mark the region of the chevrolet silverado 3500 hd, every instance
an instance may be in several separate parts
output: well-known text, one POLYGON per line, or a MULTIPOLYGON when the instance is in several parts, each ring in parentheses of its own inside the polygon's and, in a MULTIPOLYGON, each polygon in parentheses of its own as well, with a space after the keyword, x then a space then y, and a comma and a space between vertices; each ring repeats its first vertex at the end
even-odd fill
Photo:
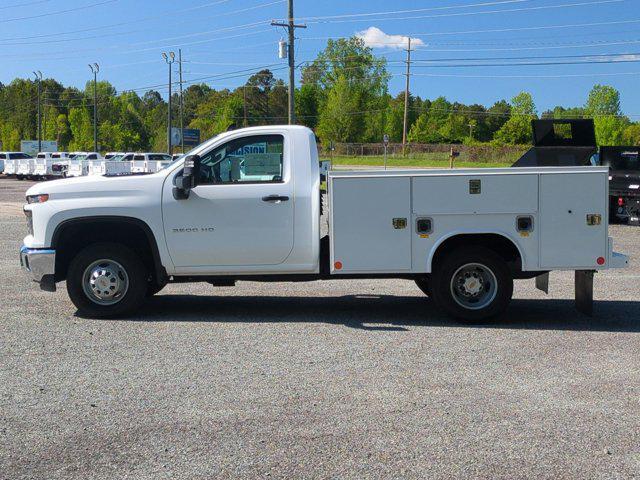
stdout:
POLYGON ((28 189, 25 211, 30 229, 20 253, 22 266, 44 290, 54 291, 56 283, 66 279, 68 294, 80 313, 97 318, 128 314, 169 282, 206 281, 214 285, 230 285, 239 280, 266 281, 305 281, 342 278, 412 278, 446 313, 462 319, 481 320, 504 312, 512 295, 513 279, 537 277, 538 286, 544 289, 549 270, 576 270, 576 298, 588 309, 594 271, 625 266, 628 258, 614 252, 608 233, 608 168, 599 167, 549 167, 486 169, 328 172, 329 236, 321 238, 321 204, 319 162, 314 132, 301 126, 272 126, 247 128, 220 134, 159 172, 142 176, 95 176, 40 183, 28 189))

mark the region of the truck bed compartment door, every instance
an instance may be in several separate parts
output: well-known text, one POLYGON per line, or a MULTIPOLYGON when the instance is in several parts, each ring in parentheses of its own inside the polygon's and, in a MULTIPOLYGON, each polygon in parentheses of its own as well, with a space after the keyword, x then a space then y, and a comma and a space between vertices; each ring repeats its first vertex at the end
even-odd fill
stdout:
POLYGON ((411 270, 411 217, 410 178, 359 178, 336 178, 332 180, 331 191, 332 239, 331 266, 333 274, 369 272, 388 273, 407 271, 411 270), (342 268, 336 268, 336 262, 340 264, 342 268))
POLYGON ((598 268, 597 259, 601 257, 606 258, 608 245, 607 234, 607 176, 599 173, 577 174, 567 173, 565 174, 541 174, 540 179, 540 225, 541 229, 540 264, 541 269, 560 269, 564 268, 593 269, 598 268), (600 215, 598 225, 597 219, 594 215, 600 215))

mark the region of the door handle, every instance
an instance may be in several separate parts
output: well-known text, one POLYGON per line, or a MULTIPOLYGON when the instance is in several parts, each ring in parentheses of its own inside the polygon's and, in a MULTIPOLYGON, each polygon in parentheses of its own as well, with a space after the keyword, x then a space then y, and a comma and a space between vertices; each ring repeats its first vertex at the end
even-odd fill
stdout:
POLYGON ((290 197, 286 196, 274 195, 270 195, 268 196, 262 197, 262 201, 267 202, 274 202, 272 203, 279 202, 288 201, 290 197))

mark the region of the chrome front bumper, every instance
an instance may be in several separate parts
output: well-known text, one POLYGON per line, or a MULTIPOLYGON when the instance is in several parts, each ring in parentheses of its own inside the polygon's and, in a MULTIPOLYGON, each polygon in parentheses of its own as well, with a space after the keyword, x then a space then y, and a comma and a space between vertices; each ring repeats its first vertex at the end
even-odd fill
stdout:
POLYGON ((51 291, 55 291, 55 250, 49 249, 30 249, 23 245, 20 250, 20 263, 23 270, 31 277, 33 281, 38 282, 43 290, 51 291))

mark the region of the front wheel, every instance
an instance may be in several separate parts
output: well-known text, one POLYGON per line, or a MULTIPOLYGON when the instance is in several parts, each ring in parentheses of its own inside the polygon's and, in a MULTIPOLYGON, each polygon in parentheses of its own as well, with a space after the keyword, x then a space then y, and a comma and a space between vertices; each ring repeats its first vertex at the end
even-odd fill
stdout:
POLYGON ((141 260, 130 249, 123 245, 112 243, 99 243, 88 246, 76 255, 69 267, 67 277, 67 289, 69 296, 81 315, 96 318, 103 318, 119 316, 133 312, 144 301, 147 290, 147 270, 141 260))
POLYGON ((493 251, 482 247, 469 247, 459 249, 449 254, 438 264, 433 276, 433 281, 431 286, 435 302, 448 314, 456 318, 467 321, 480 321, 500 315, 505 311, 511 299, 513 292, 513 279, 505 261, 493 251))
POLYGON ((432 297, 431 283, 429 278, 425 276, 424 277, 420 277, 415 279, 416 286, 428 297, 432 297))

